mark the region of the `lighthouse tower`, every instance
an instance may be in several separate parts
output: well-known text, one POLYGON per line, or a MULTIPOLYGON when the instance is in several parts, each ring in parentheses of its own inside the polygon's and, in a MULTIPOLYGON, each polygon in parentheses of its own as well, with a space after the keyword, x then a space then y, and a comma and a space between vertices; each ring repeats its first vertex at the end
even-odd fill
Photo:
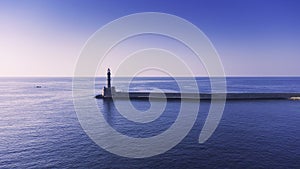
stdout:
POLYGON ((113 96, 115 92, 115 87, 112 87, 111 84, 111 73, 109 68, 108 67, 107 74, 107 87, 104 87, 103 92, 103 97, 105 97, 109 98, 113 96))

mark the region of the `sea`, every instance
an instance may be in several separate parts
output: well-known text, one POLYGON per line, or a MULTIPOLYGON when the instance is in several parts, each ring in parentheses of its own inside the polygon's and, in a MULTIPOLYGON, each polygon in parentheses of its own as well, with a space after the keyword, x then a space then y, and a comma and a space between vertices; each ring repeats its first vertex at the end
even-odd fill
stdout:
MULTIPOLYGON (((82 125, 74 105, 74 99, 90 98, 94 103, 105 120, 115 131, 127 136, 135 138, 145 138, 154 137, 168 130, 176 120, 182 101, 167 101, 165 110, 160 116, 148 123, 139 123, 125 118, 115 106, 114 101, 105 101, 101 99, 95 99, 94 96, 101 93, 107 79, 102 77, 82 79, 82 88, 91 92, 81 95, 74 95, 72 77, 23 77, 19 78, 13 77, 4 78, 0 79, 0 168, 94 168, 105 169, 124 168, 128 169, 139 168, 165 169, 214 168, 273 168, 292 169, 300 168, 300 100, 250 100, 226 101, 222 117, 216 129, 208 140, 203 143, 199 143, 199 135, 207 117, 212 101, 200 101, 198 113, 190 131, 183 138, 179 143, 164 152, 148 157, 134 158, 126 157, 127 145, 121 145, 124 149, 123 155, 110 152, 107 148, 100 145, 88 134, 82 125), (94 89, 85 88, 85 81, 95 82, 94 89)), ((300 77, 226 77, 227 92, 256 93, 265 93, 300 92, 300 77)), ((131 80, 129 88, 126 88, 125 81, 120 78, 113 83, 117 90, 124 91, 153 91, 158 89, 170 92, 178 92, 179 88, 176 80, 169 77, 138 77, 131 80)), ((137 110, 146 111, 153 103, 148 100, 125 100, 133 105, 137 110)), ((209 93, 211 89, 210 79, 205 77, 197 77, 196 81, 199 86, 199 91, 209 93)), ((105 133, 103 140, 109 132, 100 129, 97 133, 105 133)), ((182 82, 189 85, 189 79, 181 78, 182 82)), ((85 108, 88 111, 93 109, 87 104, 85 108)), ((138 151, 139 146, 132 150, 138 151)))

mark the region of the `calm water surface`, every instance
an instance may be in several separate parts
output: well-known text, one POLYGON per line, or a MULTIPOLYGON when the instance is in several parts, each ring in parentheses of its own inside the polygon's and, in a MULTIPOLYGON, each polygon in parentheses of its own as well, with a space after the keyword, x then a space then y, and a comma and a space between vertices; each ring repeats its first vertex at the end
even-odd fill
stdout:
MULTIPOLYGON (((97 146, 85 133, 81 127, 74 109, 72 93, 72 78, 0 78, 0 168, 181 168, 300 168, 300 101, 281 100, 263 101, 227 101, 222 119, 217 129, 210 139, 203 144, 198 144, 198 138, 209 109, 210 102, 201 102, 198 117, 191 131, 180 144, 163 154, 143 159, 130 159, 112 154, 97 146), (35 88, 40 84, 43 88, 35 88)), ((115 107, 114 103, 97 100, 97 104, 102 111, 107 122, 119 132, 132 137, 150 137, 161 133, 169 128, 175 120, 180 106, 178 101, 168 102, 165 112, 156 120, 148 124, 134 124, 119 114, 115 107)), ((228 92, 300 92, 300 78, 277 78, 227 78, 228 92)), ((137 78, 132 83, 129 90, 134 91, 154 90, 158 88, 167 91, 178 91, 178 87, 172 78, 137 78)), ((209 80, 205 78, 198 78, 199 90, 203 92, 210 92, 209 80)), ((138 110, 147 110, 150 105, 148 101, 131 101, 138 110)), ((123 80, 114 83, 118 90, 126 90, 123 80)), ((97 78, 96 88, 101 89, 105 82, 103 78, 97 78)), ((94 97, 87 95, 81 97, 94 97)), ((188 79, 185 84, 189 84, 188 79)))

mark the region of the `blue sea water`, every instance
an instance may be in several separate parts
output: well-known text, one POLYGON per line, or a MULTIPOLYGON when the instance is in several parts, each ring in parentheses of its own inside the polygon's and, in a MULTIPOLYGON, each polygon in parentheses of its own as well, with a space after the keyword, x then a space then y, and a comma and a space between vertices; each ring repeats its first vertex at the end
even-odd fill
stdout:
MULTIPOLYGON (((300 168, 300 101, 284 100, 267 100, 227 101, 223 115, 219 125, 209 140, 202 144, 198 144, 198 138, 211 103, 207 101, 201 102, 196 122, 187 136, 177 145, 170 150, 162 154, 148 158, 134 159, 118 156, 107 151, 95 144, 84 131, 79 122, 74 108, 72 90, 72 78, 0 78, 0 168, 142 168, 265 168, 300 168), (37 84, 43 88, 36 88, 37 84)), ((119 132, 132 137, 149 137, 159 134, 168 129, 175 120, 180 106, 178 102, 168 102, 165 112, 156 120, 148 124, 136 124, 129 121, 118 113, 113 102, 105 102, 101 100, 96 100, 97 105, 102 112, 107 122, 119 132)), ((228 92, 300 92, 300 77, 268 77, 258 78, 250 77, 244 78, 232 77, 227 79, 228 92)), ((158 88, 167 91, 178 91, 178 87, 173 78, 136 78, 131 84, 129 90, 134 91, 154 90, 158 88)), ((209 78, 196 78, 201 92, 210 92, 209 78)), ((148 101, 131 101, 138 110, 147 110, 150 105, 148 101)), ((105 83, 105 78, 97 78, 95 95, 100 92, 105 83)), ((118 90, 127 90, 121 78, 114 83, 118 90)), ((93 97, 93 95, 85 95, 81 97, 93 97)), ((188 85, 190 81, 182 79, 188 85)), ((84 89, 84 80, 82 85, 84 89)))

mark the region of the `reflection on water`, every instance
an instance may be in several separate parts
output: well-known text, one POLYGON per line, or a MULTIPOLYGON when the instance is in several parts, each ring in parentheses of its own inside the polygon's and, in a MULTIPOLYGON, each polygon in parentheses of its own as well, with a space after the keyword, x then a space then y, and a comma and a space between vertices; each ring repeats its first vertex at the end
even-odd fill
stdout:
MULTIPOLYGON (((298 168, 300 165, 299 160, 300 154, 300 106, 299 101, 280 100, 264 101, 227 101, 222 120, 216 131, 208 141, 203 144, 198 144, 198 138, 211 103, 205 101, 200 103, 200 108, 197 119, 192 129, 182 142, 164 154, 144 159, 131 159, 120 157, 110 153, 99 147, 88 137, 81 127, 74 109, 72 94, 72 78, 1 78, 0 84, 0 168, 179 168, 298 168), (35 88, 36 85, 42 85, 40 89, 35 88)), ((177 118, 180 105, 175 102, 168 102, 165 110, 159 118, 152 122, 144 124, 132 122, 123 117, 117 110, 113 102, 96 101, 106 120, 114 129, 129 136, 139 138, 148 137, 161 133, 169 128, 177 118)), ((300 92, 300 78, 230 78, 228 82, 229 90, 242 92, 253 91, 259 92, 263 90, 278 92, 300 92)), ((139 110, 148 110, 150 106, 149 102, 141 101, 133 101, 132 104, 139 110)), ((200 79, 200 90, 210 89, 203 79, 200 79)), ((171 83, 158 83, 156 87, 168 88, 171 83)), ((101 89, 106 80, 97 81, 96 88, 101 89)), ((83 96, 92 98, 94 96, 83 96)), ((145 86, 150 85, 145 82, 145 86)))
MULTIPOLYGON (((117 102, 118 105, 123 105, 127 106, 132 104, 136 108, 139 110, 145 111, 150 108, 150 101, 140 100, 131 101, 125 100, 118 100, 114 101, 108 100, 99 100, 98 103, 99 107, 102 107, 103 112, 102 112, 104 116, 106 121, 116 130, 121 133, 133 137, 149 137, 157 135, 168 129, 172 125, 176 119, 180 108, 180 102, 177 101, 167 102, 166 108, 159 118, 155 119, 155 120, 148 123, 140 123, 133 121, 131 121, 124 117, 117 109, 114 102, 117 102)), ((147 116, 147 114, 144 115, 147 116)))

